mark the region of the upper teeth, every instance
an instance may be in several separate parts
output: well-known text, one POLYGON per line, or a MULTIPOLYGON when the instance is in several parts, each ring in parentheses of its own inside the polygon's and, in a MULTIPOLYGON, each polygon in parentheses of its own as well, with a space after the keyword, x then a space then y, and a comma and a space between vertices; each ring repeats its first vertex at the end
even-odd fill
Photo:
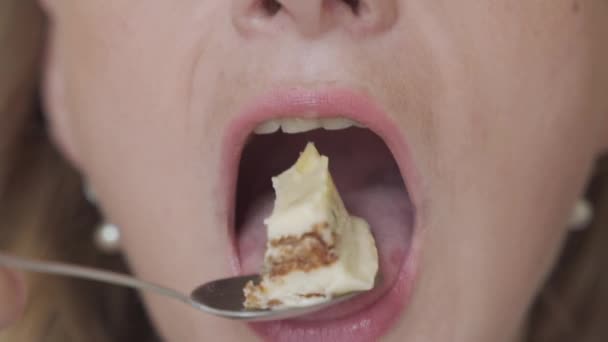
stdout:
POLYGON ((328 130, 336 130, 345 129, 353 126, 360 127, 365 127, 358 122, 345 118, 335 117, 333 118, 314 118, 310 119, 300 118, 285 118, 266 121, 257 126, 254 132, 257 134, 270 134, 276 132, 280 129, 284 132, 291 134, 304 132, 320 128, 328 130))

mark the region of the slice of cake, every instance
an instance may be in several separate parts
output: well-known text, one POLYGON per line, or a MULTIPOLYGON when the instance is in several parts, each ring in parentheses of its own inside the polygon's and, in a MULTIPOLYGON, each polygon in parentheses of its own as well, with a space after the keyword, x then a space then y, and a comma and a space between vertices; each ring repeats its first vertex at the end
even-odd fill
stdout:
POLYGON ((273 212, 265 221, 268 238, 260 284, 249 282, 244 289, 245 299, 244 306, 249 309, 276 309, 286 307, 298 307, 312 305, 329 300, 335 296, 351 292, 368 290, 373 287, 378 269, 378 258, 376 246, 368 225, 364 220, 349 215, 336 189, 328 168, 328 157, 320 155, 313 144, 309 143, 294 166, 272 179, 276 195, 273 212))

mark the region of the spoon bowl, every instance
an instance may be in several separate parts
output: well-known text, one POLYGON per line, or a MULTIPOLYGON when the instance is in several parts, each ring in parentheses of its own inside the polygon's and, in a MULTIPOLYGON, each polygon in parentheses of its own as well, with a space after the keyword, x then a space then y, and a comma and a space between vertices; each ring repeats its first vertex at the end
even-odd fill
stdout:
POLYGON ((243 289, 250 280, 256 283, 260 280, 260 275, 250 275, 222 279, 209 282, 198 287, 192 292, 191 297, 195 302, 199 303, 205 307, 204 311, 212 310, 212 314, 230 319, 252 321, 260 321, 279 320, 298 317, 319 311, 328 307, 353 298, 363 292, 354 292, 335 297, 326 302, 304 307, 294 307, 282 309, 270 310, 257 310, 247 309, 242 306, 245 299, 243 289))

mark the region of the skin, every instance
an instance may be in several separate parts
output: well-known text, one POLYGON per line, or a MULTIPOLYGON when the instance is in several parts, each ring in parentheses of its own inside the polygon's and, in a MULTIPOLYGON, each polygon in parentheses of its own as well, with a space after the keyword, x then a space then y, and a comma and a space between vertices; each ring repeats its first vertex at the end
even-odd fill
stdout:
POLYGON ((0 331, 7 327, 20 317, 24 308, 26 295, 25 291, 24 280, 21 274, 4 268, 0 267, 0 295, 3 304, 0 308, 0 331))
MULTIPOLYGON (((45 86, 48 110, 57 142, 96 190, 106 217, 123 228, 123 250, 137 275, 185 291, 207 280, 233 275, 224 213, 220 212, 216 199, 222 134, 244 104, 278 86, 321 87, 332 83, 366 92, 394 118, 408 142, 421 179, 421 205, 417 210, 422 244, 412 301, 385 341, 516 341, 520 334, 526 312, 569 232, 565 225, 572 207, 584 186, 594 161, 607 147, 608 103, 601 89, 608 89, 608 51, 604 40, 608 32, 608 2, 603 0, 361 1, 369 9, 358 18, 336 1, 325 1, 338 7, 321 6, 321 1, 282 1, 283 9, 272 19, 257 15, 261 9, 246 11, 255 1, 130 1, 124 0, 86 1, 52 0, 44 4, 52 21, 45 86)), ((245 325, 198 314, 183 305, 156 297, 144 297, 159 333, 168 341, 243 340, 253 336, 245 325)))

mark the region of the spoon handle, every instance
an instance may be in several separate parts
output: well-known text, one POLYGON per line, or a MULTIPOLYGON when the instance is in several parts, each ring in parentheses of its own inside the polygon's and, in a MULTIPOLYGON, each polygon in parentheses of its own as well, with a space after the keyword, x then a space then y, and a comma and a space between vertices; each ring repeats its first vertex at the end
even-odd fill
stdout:
POLYGON ((20 269, 25 271, 66 276, 95 281, 122 286, 138 290, 145 290, 181 301, 200 310, 201 306, 189 297, 175 290, 158 285, 119 273, 72 265, 56 262, 43 262, 4 254, 0 252, 0 265, 10 268, 20 269))

